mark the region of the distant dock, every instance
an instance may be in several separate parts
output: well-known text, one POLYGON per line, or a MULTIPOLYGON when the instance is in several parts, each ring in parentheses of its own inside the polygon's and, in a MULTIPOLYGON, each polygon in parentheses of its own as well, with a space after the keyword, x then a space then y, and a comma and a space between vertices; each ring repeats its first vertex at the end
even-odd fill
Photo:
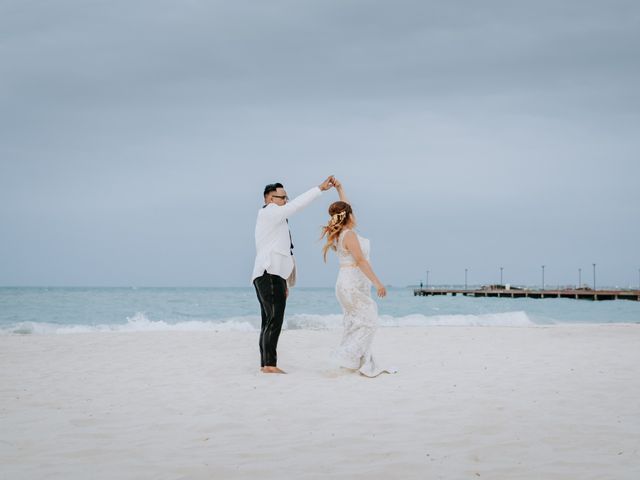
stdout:
POLYGON ((542 290, 515 288, 510 288, 495 286, 476 289, 453 289, 431 288, 422 288, 414 289, 414 296, 444 296, 449 295, 454 296, 459 295, 477 297, 522 298, 534 298, 538 299, 547 298, 562 298, 597 301, 612 300, 623 300, 640 301, 640 290, 602 290, 580 289, 558 289, 542 290))

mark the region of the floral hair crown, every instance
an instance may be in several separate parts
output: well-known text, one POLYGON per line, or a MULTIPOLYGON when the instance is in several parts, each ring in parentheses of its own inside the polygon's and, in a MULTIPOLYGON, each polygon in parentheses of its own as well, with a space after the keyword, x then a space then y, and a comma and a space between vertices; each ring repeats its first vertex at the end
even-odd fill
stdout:
POLYGON ((337 224, 343 221, 346 216, 347 212, 346 210, 332 215, 330 224, 333 225, 337 224))

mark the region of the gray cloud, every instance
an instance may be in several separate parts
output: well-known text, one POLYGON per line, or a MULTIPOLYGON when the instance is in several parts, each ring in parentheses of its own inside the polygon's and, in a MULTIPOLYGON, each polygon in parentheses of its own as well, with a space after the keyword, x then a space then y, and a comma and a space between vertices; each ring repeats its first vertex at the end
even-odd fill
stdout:
MULTIPOLYGON (((515 283, 537 282, 539 263, 549 264, 550 282, 571 282, 574 270, 595 261, 603 265, 603 281, 613 284, 636 282, 638 218, 639 76, 640 8, 632 1, 518 2, 254 2, 83 2, 69 0, 62 2, 4 2, 0 9, 0 213, 5 244, 1 254, 0 284, 179 284, 244 285, 253 259, 252 228, 263 184, 281 178, 292 193, 299 193, 332 172, 342 177, 352 193, 364 234, 372 237, 381 277, 400 286, 420 279, 427 264, 441 282, 457 281, 461 268, 473 267, 478 282, 491 281, 497 264, 508 263, 515 283)), ((292 222, 305 285, 330 285, 335 272, 319 261, 317 235, 330 194, 292 222)))

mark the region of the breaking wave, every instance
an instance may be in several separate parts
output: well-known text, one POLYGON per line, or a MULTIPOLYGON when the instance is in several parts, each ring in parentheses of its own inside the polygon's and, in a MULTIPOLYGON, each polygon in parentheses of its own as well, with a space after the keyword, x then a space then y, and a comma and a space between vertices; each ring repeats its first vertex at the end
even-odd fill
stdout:
MULTIPOLYGON (((167 320, 150 320, 143 311, 127 318, 126 323, 103 324, 92 325, 88 324, 60 324, 37 322, 23 322, 1 328, 0 334, 58 334, 159 331, 233 331, 249 332, 260 330, 260 316, 245 316, 211 320, 204 319, 174 322, 167 320)), ((537 324, 523 311, 474 315, 441 315, 429 316, 418 314, 397 317, 386 315, 379 316, 379 324, 383 327, 459 326, 482 326, 525 327, 537 324)), ((283 328, 290 330, 314 330, 339 329, 342 325, 342 315, 294 314, 285 317, 283 328)))

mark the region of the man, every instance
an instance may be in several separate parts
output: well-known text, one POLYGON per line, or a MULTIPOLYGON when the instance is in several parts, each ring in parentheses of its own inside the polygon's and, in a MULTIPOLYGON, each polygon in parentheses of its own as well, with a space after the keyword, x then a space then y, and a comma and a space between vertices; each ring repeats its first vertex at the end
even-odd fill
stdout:
POLYGON ((258 213, 255 230, 256 256, 252 280, 260 304, 262 321, 259 343, 261 358, 261 372, 266 373, 286 373, 277 367, 277 345, 283 321, 288 289, 294 285, 296 273, 291 236, 288 226, 288 217, 303 209, 320 196, 322 192, 333 187, 333 176, 329 176, 325 181, 289 202, 287 194, 282 184, 276 183, 267 185, 264 190, 264 205, 258 213))

